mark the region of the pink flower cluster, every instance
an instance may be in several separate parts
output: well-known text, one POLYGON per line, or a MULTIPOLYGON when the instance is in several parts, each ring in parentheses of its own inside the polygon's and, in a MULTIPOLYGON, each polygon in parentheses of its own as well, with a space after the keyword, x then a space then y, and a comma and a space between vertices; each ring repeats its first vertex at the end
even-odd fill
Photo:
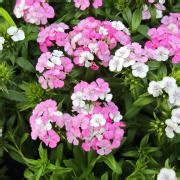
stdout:
POLYGON ((148 5, 147 4, 143 5, 142 18, 143 20, 147 20, 151 18, 151 14, 149 8, 151 6, 151 7, 154 6, 156 13, 156 18, 158 19, 163 17, 163 11, 167 10, 166 9, 165 5, 164 7, 165 0, 158 0, 158 2, 155 0, 149 0, 148 2, 150 5, 150 6, 148 5))
POLYGON ((81 144, 84 151, 95 150, 98 154, 102 155, 106 155, 110 153, 113 149, 118 148, 121 144, 124 134, 124 129, 125 123, 121 122, 122 116, 119 111, 117 106, 111 101, 113 95, 109 94, 106 94, 110 92, 108 83, 103 80, 99 78, 96 81, 89 84, 83 81, 78 84, 74 87, 74 92, 72 98, 74 103, 75 99, 73 99, 74 95, 80 92, 83 94, 84 99, 84 103, 82 103, 76 98, 76 104, 75 102, 76 109, 72 109, 73 113, 75 110, 77 114, 72 116, 66 113, 62 114, 61 112, 57 110, 57 103, 50 99, 40 103, 35 108, 30 118, 30 123, 32 131, 31 136, 34 140, 38 138, 42 141, 48 146, 52 148, 56 147, 60 139, 59 135, 53 130, 52 126, 53 122, 56 129, 60 128, 60 129, 64 128, 67 137, 67 141, 73 145, 77 145, 81 144), (83 105, 83 107, 87 106, 92 107, 88 110, 82 112, 82 109, 78 109, 76 105, 83 105), (106 100, 105 97, 110 95, 110 99, 106 100), (84 90, 87 89, 87 91, 84 90))
POLYGON ((37 105, 33 111, 31 116, 30 119, 30 125, 32 130, 31 132, 31 136, 33 140, 36 140, 38 138, 42 141, 48 146, 52 148, 56 147, 58 142, 60 141, 60 137, 59 136, 52 128, 52 123, 55 123, 59 121, 61 122, 61 111, 60 113, 57 109, 57 103, 54 101, 50 99, 49 99, 37 105))
POLYGON ((146 50, 148 50, 150 55, 152 59, 157 59, 158 61, 158 56, 161 56, 161 58, 166 56, 171 56, 173 57, 172 60, 173 63, 177 63, 180 62, 180 17, 180 13, 170 13, 170 15, 168 16, 164 16, 162 20, 161 21, 162 24, 157 28, 153 28, 149 30, 148 34, 151 38, 151 40, 146 42, 145 46, 146 50))
POLYGON ((37 41, 39 44, 40 48, 42 52, 46 52, 48 51, 48 47, 52 47, 52 46, 56 45, 60 47, 64 47, 68 41, 68 33, 64 32, 70 28, 65 24, 63 23, 56 24, 56 23, 53 24, 51 24, 51 25, 44 28, 41 28, 41 30, 38 35, 37 41))
POLYGON ((51 54, 51 52, 46 52, 41 55, 38 60, 38 62, 36 66, 36 70, 43 74, 39 78, 39 83, 41 84, 42 88, 47 89, 49 86, 51 89, 56 88, 62 88, 64 85, 64 79, 66 78, 66 74, 70 73, 72 71, 73 65, 70 59, 69 58, 64 56, 63 52, 58 50, 54 50, 51 54))
POLYGON ((55 15, 54 9, 47 3, 46 4, 46 0, 17 0, 14 9, 14 13, 17 18, 19 18, 23 17, 26 22, 39 25, 42 24, 44 24, 43 25, 47 23, 47 19, 49 18, 53 18, 55 15))
MULTIPOLYGON (((90 0, 74 0, 75 6, 76 7, 82 9, 80 10, 84 10, 87 9, 90 5, 90 0)), ((92 6, 97 9, 98 8, 102 6, 103 2, 103 0, 93 0, 92 6)))
POLYGON ((73 30, 68 33, 64 32, 67 28, 68 30, 68 26, 62 23, 58 24, 53 24, 46 28, 41 30, 38 37, 38 43, 40 44, 40 48, 42 52, 48 51, 48 47, 54 46, 54 44, 61 47, 63 46, 65 51, 69 56, 73 56, 74 63, 80 66, 90 67, 91 69, 96 70, 99 68, 99 64, 102 64, 104 66, 108 66, 109 61, 111 57, 111 51, 118 45, 126 45, 131 42, 128 29, 124 25, 121 21, 112 21, 114 22, 107 21, 103 21, 97 20, 92 17, 89 17, 85 19, 80 21, 78 25, 73 28, 73 30), (96 58, 100 60, 100 62, 95 62, 96 58))

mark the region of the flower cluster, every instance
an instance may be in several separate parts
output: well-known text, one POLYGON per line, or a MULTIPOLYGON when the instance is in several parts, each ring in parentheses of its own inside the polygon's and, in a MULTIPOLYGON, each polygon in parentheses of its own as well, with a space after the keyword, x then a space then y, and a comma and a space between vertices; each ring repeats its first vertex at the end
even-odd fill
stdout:
POLYGON ((109 84, 102 79, 100 78, 97 79, 97 80, 90 83, 90 84, 84 81, 82 81, 79 83, 74 87, 74 91, 71 97, 73 106, 73 110, 78 112, 79 113, 89 113, 90 109, 92 108, 91 106, 93 105, 92 102, 96 102, 96 101, 100 100, 104 101, 109 102, 112 100, 112 95, 110 92, 109 84), (92 103, 87 103, 87 102, 91 102, 92 103))
MULTIPOLYGON (((82 9, 80 10, 84 10, 87 9, 90 5, 90 0, 74 0, 75 6, 76 7, 82 9)), ((102 6, 103 4, 103 0, 93 0, 92 6, 97 9, 98 8, 102 6)))
POLYGON ((92 149, 96 151, 99 155, 105 155, 109 154, 112 150, 119 147, 123 138, 124 132, 123 128, 125 125, 122 121, 121 123, 122 116, 119 111, 117 106, 111 101, 112 97, 110 93, 109 85, 102 79, 97 79, 96 81, 89 84, 86 82, 81 82, 74 87, 74 92, 71 97, 73 101, 73 106, 72 111, 77 113, 77 115, 63 114, 57 110, 57 105, 55 101, 51 100, 47 100, 37 105, 34 110, 30 118, 30 123, 32 131, 31 133, 32 139, 37 139, 37 137, 45 143, 48 147, 54 148, 60 140, 59 136, 52 128, 52 123, 54 123, 56 128, 62 129, 64 127, 68 142, 74 145, 82 144, 83 150, 88 151, 92 149))
POLYGON ((61 117, 62 113, 57 110, 57 103, 54 101, 50 99, 49 99, 37 105, 33 111, 29 121, 30 121, 30 125, 32 130, 31 132, 31 136, 33 140, 36 140, 38 138, 42 141, 48 146, 52 148, 56 147, 57 144, 60 140, 60 138, 58 134, 54 131, 52 127, 52 123, 61 122, 61 117))
POLYGON ((180 62, 180 45, 179 47, 180 41, 180 30, 179 32, 180 25, 179 21, 180 15, 179 13, 170 13, 170 16, 164 16, 162 20, 161 21, 162 24, 157 28, 153 28, 149 30, 148 34, 151 38, 151 40, 146 42, 145 47, 147 51, 149 51, 148 55, 152 58, 150 59, 154 59, 158 61, 166 61, 170 55, 171 56, 173 57, 172 60, 173 63, 176 63, 180 62))
POLYGON ((109 63, 109 67, 110 71, 120 72, 123 68, 126 68, 131 66, 133 76, 143 78, 145 78, 149 69, 147 65, 144 63, 148 61, 148 58, 145 51, 141 46, 141 45, 137 43, 134 43, 121 47, 117 50, 116 50, 115 54, 109 63))
POLYGON ((23 17, 26 22, 39 25, 42 24, 44 24, 43 25, 47 23, 47 19, 49 18, 53 18, 55 15, 54 9, 47 3, 46 4, 46 0, 17 0, 14 9, 14 13, 17 18, 19 18, 23 17))
POLYGON ((146 4, 144 6, 143 4, 142 18, 143 20, 147 20, 151 18, 151 14, 149 8, 153 6, 155 9, 156 13, 156 17, 157 19, 162 18, 163 14, 163 11, 167 10, 166 9, 165 5, 164 7, 165 0, 158 0, 158 2, 155 1, 157 0, 150 0, 147 2, 151 5, 150 6, 146 4))
POLYGON ((5 41, 4 37, 0 37, 0 51, 4 50, 3 49, 3 45, 5 42, 5 41))
POLYGON ((65 57, 62 51, 58 50, 54 50, 51 54, 51 52, 46 52, 41 55, 38 60, 38 62, 36 66, 36 70, 43 74, 39 78, 39 83, 41 84, 42 88, 47 89, 49 86, 51 89, 56 88, 62 88, 64 85, 64 79, 66 78, 66 74, 70 73, 72 71, 73 65, 71 61, 68 57, 65 57))
POLYGON ((72 29, 74 30, 70 32, 69 35, 70 44, 66 46, 66 50, 67 48, 69 54, 74 56, 74 63, 80 66, 91 67, 93 70, 95 66, 96 68, 94 69, 98 69, 98 64, 102 64, 104 67, 108 66, 109 61, 111 58, 111 50, 115 48, 118 44, 119 43, 123 45, 126 45, 130 43, 130 38, 128 29, 119 21, 109 22, 111 21, 103 21, 97 20, 92 17, 89 17, 79 22, 80 23, 72 29), (94 61, 98 58, 101 62, 94 61))
POLYGON ((63 23, 53 23, 55 24, 51 24, 51 25, 44 28, 41 28, 41 30, 38 35, 37 41, 39 44, 40 48, 42 52, 46 52, 48 51, 48 47, 52 47, 52 46, 56 45, 60 47, 64 47, 67 44, 68 40, 68 35, 65 31, 70 28, 65 24, 63 23))
POLYGON ((180 107, 179 109, 180 103, 180 87, 177 86, 176 81, 174 78, 170 77, 164 77, 162 81, 151 81, 150 84, 149 82, 148 93, 153 95, 154 97, 158 97, 158 96, 163 94, 164 90, 168 95, 168 103, 170 107, 172 110, 171 114, 171 119, 167 119, 164 123, 168 126, 165 128, 165 130, 167 137, 172 138, 174 137, 174 132, 176 133, 180 133, 180 107), (177 107, 179 108, 176 108, 177 107))

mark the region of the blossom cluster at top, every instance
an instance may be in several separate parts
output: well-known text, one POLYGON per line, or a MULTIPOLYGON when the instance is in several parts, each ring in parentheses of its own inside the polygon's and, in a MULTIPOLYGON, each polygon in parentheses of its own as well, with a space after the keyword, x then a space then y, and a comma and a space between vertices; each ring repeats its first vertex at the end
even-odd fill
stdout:
MULTIPOLYGON (((10 37, 13 42, 16 42, 21 41, 25 39, 25 34, 23 30, 16 27, 16 26, 12 26, 8 28, 7 31, 8 36, 10 37)), ((4 50, 3 49, 3 45, 5 44, 6 39, 4 37, 0 37, 0 51, 4 50)))
POLYGON ((104 80, 99 78, 95 81, 89 84, 83 81, 78 84, 74 87, 74 92, 71 97, 73 101, 73 105, 72 112, 77 112, 73 115, 65 113, 64 114, 57 110, 57 105, 55 101, 51 100, 47 100, 37 105, 34 110, 30 118, 30 123, 32 131, 31 134, 32 139, 37 139, 37 137, 41 140, 48 146, 52 148, 56 147, 57 143, 60 141, 60 137, 54 129, 62 133, 62 128, 64 128, 67 139, 68 142, 74 144, 72 145, 77 145, 81 144, 83 150, 88 151, 92 149, 96 151, 99 155, 105 155, 109 154, 112 150, 119 147, 123 138, 124 134, 123 128, 125 125, 122 121, 121 123, 122 116, 119 111, 117 106, 111 101, 112 97, 110 93, 109 85, 104 80), (91 108, 84 108, 89 106, 91 108))
POLYGON ((162 24, 157 28, 153 28, 149 30, 148 35, 150 36, 151 40, 146 42, 145 47, 149 52, 149 57, 150 55, 151 59, 154 59, 158 61, 164 61, 168 59, 168 57, 172 56, 172 61, 173 63, 177 63, 180 62, 180 13, 170 13, 170 15, 168 16, 164 16, 162 20, 161 21, 162 24))
POLYGON ((115 54, 112 58, 109 63, 109 67, 110 71, 120 72, 123 68, 126 68, 131 66, 132 70, 132 74, 136 77, 145 78, 149 69, 147 65, 145 64, 148 60, 148 57, 145 50, 143 49, 139 43, 134 43, 121 47, 117 50, 116 50, 115 54))
POLYGON ((44 89, 47 89, 49 86, 51 89, 56 88, 62 88, 64 85, 64 79, 66 78, 66 74, 71 72, 73 67, 73 65, 70 59, 69 58, 64 56, 63 52, 58 50, 54 50, 51 54, 51 52, 42 53, 38 60, 38 62, 36 66, 36 70, 43 74, 39 78, 39 82, 44 89))
POLYGON ((165 129, 167 137, 172 138, 174 137, 174 132, 176 133, 180 133, 180 87, 177 86, 176 81, 173 77, 164 77, 163 80, 159 81, 152 81, 149 83, 148 92, 150 94, 154 96, 155 97, 157 97, 163 94, 163 92, 167 93, 168 97, 168 103, 170 107, 172 110, 171 114, 172 114, 171 118, 166 120, 165 124, 167 125, 166 129, 165 129))
POLYGON ((166 0, 148 0, 149 5, 145 4, 144 6, 143 4, 142 18, 143 20, 147 20, 151 18, 150 7, 154 6, 153 7, 155 8, 156 18, 158 19, 163 17, 163 11, 167 10, 166 9, 165 5, 164 7, 165 1, 166 0))
POLYGON ((54 46, 56 44, 57 46, 64 47, 64 49, 68 55, 73 57, 74 63, 80 66, 90 67, 92 69, 97 70, 100 64, 107 67, 111 58, 111 51, 119 45, 126 45, 131 42, 128 29, 124 25, 122 22, 118 21, 112 21, 114 22, 97 20, 92 17, 88 17, 88 18, 81 20, 78 25, 75 26, 71 32, 67 33, 64 31, 69 27, 63 23, 57 24, 53 24, 47 27, 42 29, 40 32, 37 40, 40 46, 41 51, 44 52, 48 51, 48 47, 54 46))
POLYGON ((17 18, 19 18, 23 17, 26 22, 38 25, 43 24, 43 25, 47 23, 47 19, 49 18, 53 18, 55 15, 54 9, 47 3, 46 4, 46 0, 17 0, 14 9, 14 13, 17 18))
MULTIPOLYGON (((86 9, 91 5, 90 0, 73 0, 75 4, 75 7, 82 9, 80 10, 85 10, 86 9)), ((92 5, 93 7, 97 9, 98 8, 102 6, 103 4, 103 0, 93 0, 92 5)))

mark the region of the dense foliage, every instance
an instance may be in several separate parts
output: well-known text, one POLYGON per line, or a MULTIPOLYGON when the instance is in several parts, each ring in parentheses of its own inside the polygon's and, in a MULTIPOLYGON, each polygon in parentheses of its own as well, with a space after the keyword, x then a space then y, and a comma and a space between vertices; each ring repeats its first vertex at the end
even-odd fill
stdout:
POLYGON ((41 179, 54 180, 69 179, 106 180, 110 179, 115 180, 123 179, 146 180, 158 179, 163 180, 173 180, 180 178, 180 68, 180 3, 175 0, 148 0, 96 0, 92 1, 86 0, 79 1, 59 0, 0 0, 0 146, 0 179, 41 179))

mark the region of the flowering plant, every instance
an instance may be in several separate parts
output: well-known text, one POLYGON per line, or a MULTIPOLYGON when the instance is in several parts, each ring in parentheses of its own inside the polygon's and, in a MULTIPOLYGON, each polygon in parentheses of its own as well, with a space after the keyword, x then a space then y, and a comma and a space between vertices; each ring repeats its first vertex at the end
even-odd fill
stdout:
POLYGON ((180 178, 179 154, 180 140, 180 46, 180 23, 179 2, 171 0, 86 0, 59 1, 47 0, 0 0, 0 134, 0 179, 66 179, 89 179, 94 180, 103 179, 168 180, 176 180, 180 178))

